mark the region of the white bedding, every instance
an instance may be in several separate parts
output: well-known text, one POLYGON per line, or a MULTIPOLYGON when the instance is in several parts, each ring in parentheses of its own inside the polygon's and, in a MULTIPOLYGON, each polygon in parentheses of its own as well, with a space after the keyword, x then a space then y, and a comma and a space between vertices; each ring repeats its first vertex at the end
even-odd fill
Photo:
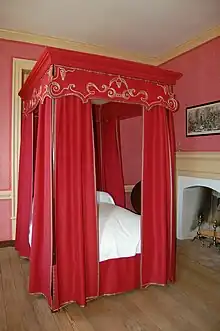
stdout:
MULTIPOLYGON (((141 246, 140 223, 140 216, 130 211, 120 207, 108 201, 108 202, 98 202, 99 226, 99 260, 100 262, 112 259, 131 257, 137 254, 141 253, 141 246)), ((29 243, 31 248, 32 234, 32 221, 31 219, 29 230, 29 243)))
POLYGON ((109 193, 101 191, 97 191, 96 194, 97 204, 102 203, 109 203, 115 205, 114 199, 113 198, 109 193))
POLYGON ((98 205, 99 211, 99 262, 107 260, 134 256, 141 252, 140 220, 140 216, 130 211, 115 205, 105 203, 101 203, 98 205))

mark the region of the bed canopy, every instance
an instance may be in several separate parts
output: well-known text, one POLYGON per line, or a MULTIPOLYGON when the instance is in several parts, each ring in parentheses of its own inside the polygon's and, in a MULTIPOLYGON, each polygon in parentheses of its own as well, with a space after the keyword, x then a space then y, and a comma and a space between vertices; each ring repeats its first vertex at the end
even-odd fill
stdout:
MULTIPOLYGON (((88 300, 102 295, 122 292, 136 288, 143 288, 151 284, 165 284, 175 279, 175 221, 174 198, 174 147, 173 112, 177 111, 178 104, 173 93, 173 87, 181 74, 142 64, 100 56, 51 48, 46 48, 27 79, 19 94, 23 101, 17 219, 16 238, 16 248, 21 256, 30 257, 30 268, 29 291, 33 293, 42 293, 46 298, 52 310, 56 310, 68 302, 76 302, 80 305, 85 305, 88 300), (142 198, 141 239, 141 254, 137 259, 131 258, 99 262, 99 237, 96 198, 96 187, 101 179, 95 178, 95 164, 100 176, 102 164, 97 161, 94 152, 94 132, 91 112, 95 112, 96 123, 100 122, 100 112, 106 123, 116 118, 126 118, 143 114, 142 198), (30 215, 33 219, 32 240, 31 251, 28 242, 30 215), (92 106, 95 100, 101 100, 110 103, 92 106), (128 271, 127 259, 131 263, 128 271), (35 135, 37 143, 32 142, 35 135)), ((113 160, 108 168, 113 168, 113 160)), ((114 186, 116 191, 121 189, 114 186)), ((113 179, 109 182, 118 182, 113 179)))

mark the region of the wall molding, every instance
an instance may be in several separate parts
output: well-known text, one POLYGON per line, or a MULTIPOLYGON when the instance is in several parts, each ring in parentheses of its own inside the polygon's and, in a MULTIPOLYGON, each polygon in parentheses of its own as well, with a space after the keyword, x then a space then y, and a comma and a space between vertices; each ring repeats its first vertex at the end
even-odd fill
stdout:
POLYGON ((220 25, 214 27, 191 39, 182 44, 179 45, 173 49, 166 53, 159 57, 159 64, 162 64, 191 50, 202 45, 203 44, 210 41, 215 38, 220 37, 220 25))
POLYGON ((0 38, 8 40, 24 42, 34 44, 45 46, 49 46, 58 48, 71 50, 88 53, 107 56, 110 57, 128 60, 137 62, 146 63, 157 65, 158 60, 157 57, 153 57, 147 56, 143 54, 138 53, 126 52, 114 49, 109 49, 103 46, 94 44, 83 43, 61 38, 57 38, 53 37, 34 34, 18 31, 12 30, 0 29, 0 38))
POLYGON ((12 191, 10 190, 1 190, 0 193, 0 200, 10 200, 12 197, 12 191))
POLYGON ((82 43, 64 39, 47 36, 38 35, 24 32, 16 31, 12 30, 0 29, 0 38, 8 40, 24 42, 34 44, 46 46, 50 46, 59 48, 72 50, 101 55, 138 62, 155 65, 160 65, 168 61, 205 43, 217 37, 220 37, 220 25, 218 25, 183 43, 172 49, 168 52, 157 57, 148 56, 145 54, 125 52, 118 50, 108 49, 103 46, 92 44, 82 43))
POLYGON ((133 189, 134 185, 124 185, 125 194, 126 193, 131 193, 133 189))
POLYGON ((36 62, 31 60, 27 60, 15 58, 13 58, 12 86, 12 112, 11 143, 11 181, 12 189, 11 193, 12 205, 12 213, 11 217, 12 223, 12 239, 15 239, 16 225, 17 198, 18 182, 19 160, 20 151, 21 119, 21 100, 18 94, 22 86, 22 70, 31 70, 36 62))
POLYGON ((176 152, 176 165, 177 175, 191 177, 205 178, 216 179, 220 179, 220 152, 176 152))

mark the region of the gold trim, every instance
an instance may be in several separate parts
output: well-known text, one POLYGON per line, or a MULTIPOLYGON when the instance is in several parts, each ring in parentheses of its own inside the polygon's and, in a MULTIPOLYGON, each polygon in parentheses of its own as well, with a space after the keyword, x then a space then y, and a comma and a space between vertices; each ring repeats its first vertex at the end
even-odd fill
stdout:
POLYGON ((218 25, 185 42, 186 43, 181 44, 167 52, 158 56, 153 57, 138 53, 125 52, 118 50, 108 49, 103 46, 77 42, 70 40, 34 34, 18 31, 4 29, 0 29, 0 38, 8 40, 17 41, 40 45, 46 46, 50 46, 59 48, 72 50, 101 55, 127 60, 148 64, 155 65, 159 65, 172 59, 203 44, 211 40, 220 36, 220 25, 218 25))
POLYGON ((172 147, 172 140, 171 136, 172 132, 170 132, 169 127, 169 123, 168 118, 166 112, 165 123, 166 121, 167 137, 167 141, 169 158, 169 162, 170 182, 170 221, 169 219, 170 226, 169 228, 170 232, 170 236, 169 249, 170 247, 169 254, 169 275, 168 279, 175 279, 175 270, 173 276, 172 273, 172 255, 173 248, 175 251, 175 245, 176 235, 174 239, 173 236, 173 218, 176 215, 174 207, 175 207, 175 189, 174 185, 175 171, 175 164, 173 164, 173 157, 175 157, 176 156, 171 153, 173 152, 172 147))
POLYGON ((116 131, 115 133, 116 143, 116 147, 118 155, 118 157, 120 164, 121 176, 122 174, 123 187, 122 189, 123 191, 124 206, 123 204, 124 209, 126 206, 126 199, 124 185, 124 175, 123 170, 122 157, 121 150, 120 133, 120 119, 116 118, 115 123, 115 127, 116 131))
POLYGON ((62 309, 67 310, 66 311, 68 315, 67 307, 71 304, 75 303, 79 308, 85 308, 89 302, 95 301, 104 297, 114 296, 119 295, 126 293, 130 293, 134 291, 144 290, 148 287, 152 285, 161 286, 165 286, 166 284, 149 283, 148 285, 143 285, 146 287, 135 288, 131 290, 124 292, 107 293, 100 295, 91 297, 87 297, 85 298, 86 300, 85 305, 81 305, 76 302, 78 301, 72 300, 63 303, 58 307, 60 308, 53 309, 52 307, 52 303, 51 305, 49 304, 47 296, 44 293, 40 292, 29 292, 29 295, 34 296, 41 296, 46 300, 49 307, 52 312, 55 313, 61 310, 62 309))
POLYGON ((140 274, 140 288, 144 287, 143 286, 143 240, 143 214, 144 216, 143 207, 143 196, 144 196, 143 192, 144 184, 144 165, 145 157, 144 159, 145 152, 145 148, 144 144, 145 138, 145 115, 146 117, 145 109, 146 108, 142 107, 142 131, 141 154, 142 161, 141 164, 141 182, 142 180, 141 187, 141 218, 140 227, 141 241, 141 245, 140 264, 140 268, 139 266, 140 274))
MULTIPOLYGON (((43 81, 39 87, 33 89, 31 98, 24 101, 24 112, 27 114, 35 109, 38 103, 43 103, 46 97, 53 98, 59 98, 66 96, 73 95, 80 98, 83 103, 87 103, 89 100, 103 98, 101 99, 111 100, 116 99, 116 101, 125 102, 131 102, 135 104, 145 105, 146 110, 150 110, 157 105, 162 106, 174 112, 178 109, 178 103, 169 85, 162 85, 157 82, 139 79, 131 77, 126 77, 118 75, 78 68, 54 65, 56 74, 50 82, 47 80, 43 81), (77 86, 77 77, 76 81, 64 82, 67 72, 73 73, 82 72, 81 78, 84 82, 82 87, 77 86), (152 88, 151 87, 153 83, 159 91, 156 92, 155 100, 149 100, 149 94, 148 89, 152 88), (99 74, 105 76, 106 82, 101 85, 100 82, 95 82, 99 74), (94 73, 94 82, 88 81, 87 72, 94 73), (141 81, 143 86, 136 91, 134 81, 141 81)), ((48 76, 49 69, 44 76, 48 76)))
POLYGON ((101 182, 99 183, 100 185, 100 189, 102 189, 103 191, 104 186, 103 186, 104 181, 104 177, 103 173, 104 169, 103 164, 103 143, 102 145, 103 137, 103 133, 102 135, 103 130, 103 126, 101 113, 103 108, 103 105, 100 105, 98 109, 98 123, 99 135, 100 135, 98 140, 100 151, 100 165, 99 163, 100 169, 100 178, 101 182))
POLYGON ((100 247, 99 228, 99 214, 96 196, 97 188, 96 168, 96 164, 95 147, 94 133, 93 112, 92 104, 90 104, 90 120, 91 124, 92 142, 93 161, 94 165, 93 167, 94 177, 94 193, 96 218, 96 225, 97 245, 97 289, 97 296, 99 296, 100 290, 100 266, 99 259, 100 247))
MULTIPOLYGON (((56 282, 57 278, 56 276, 57 258, 56 235, 56 137, 56 109, 57 107, 55 99, 50 100, 50 108, 51 113, 50 118, 50 143, 51 159, 50 164, 51 174, 50 178, 51 200, 50 202, 51 206, 51 235, 52 233, 51 242, 51 253, 52 257, 51 278, 51 295, 52 305, 56 305, 56 282)), ((44 129, 45 131, 45 126, 44 129)))

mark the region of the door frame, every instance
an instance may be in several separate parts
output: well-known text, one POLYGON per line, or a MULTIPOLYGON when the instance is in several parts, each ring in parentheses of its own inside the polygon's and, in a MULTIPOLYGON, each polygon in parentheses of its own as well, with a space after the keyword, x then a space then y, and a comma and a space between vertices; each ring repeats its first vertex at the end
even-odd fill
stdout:
POLYGON ((19 159, 20 153, 20 148, 21 126, 21 109, 22 105, 21 98, 17 95, 22 86, 22 78, 23 70, 31 70, 37 61, 15 58, 13 58, 12 83, 12 97, 11 130, 11 212, 12 240, 15 240, 16 228, 17 201, 18 185, 19 159))

